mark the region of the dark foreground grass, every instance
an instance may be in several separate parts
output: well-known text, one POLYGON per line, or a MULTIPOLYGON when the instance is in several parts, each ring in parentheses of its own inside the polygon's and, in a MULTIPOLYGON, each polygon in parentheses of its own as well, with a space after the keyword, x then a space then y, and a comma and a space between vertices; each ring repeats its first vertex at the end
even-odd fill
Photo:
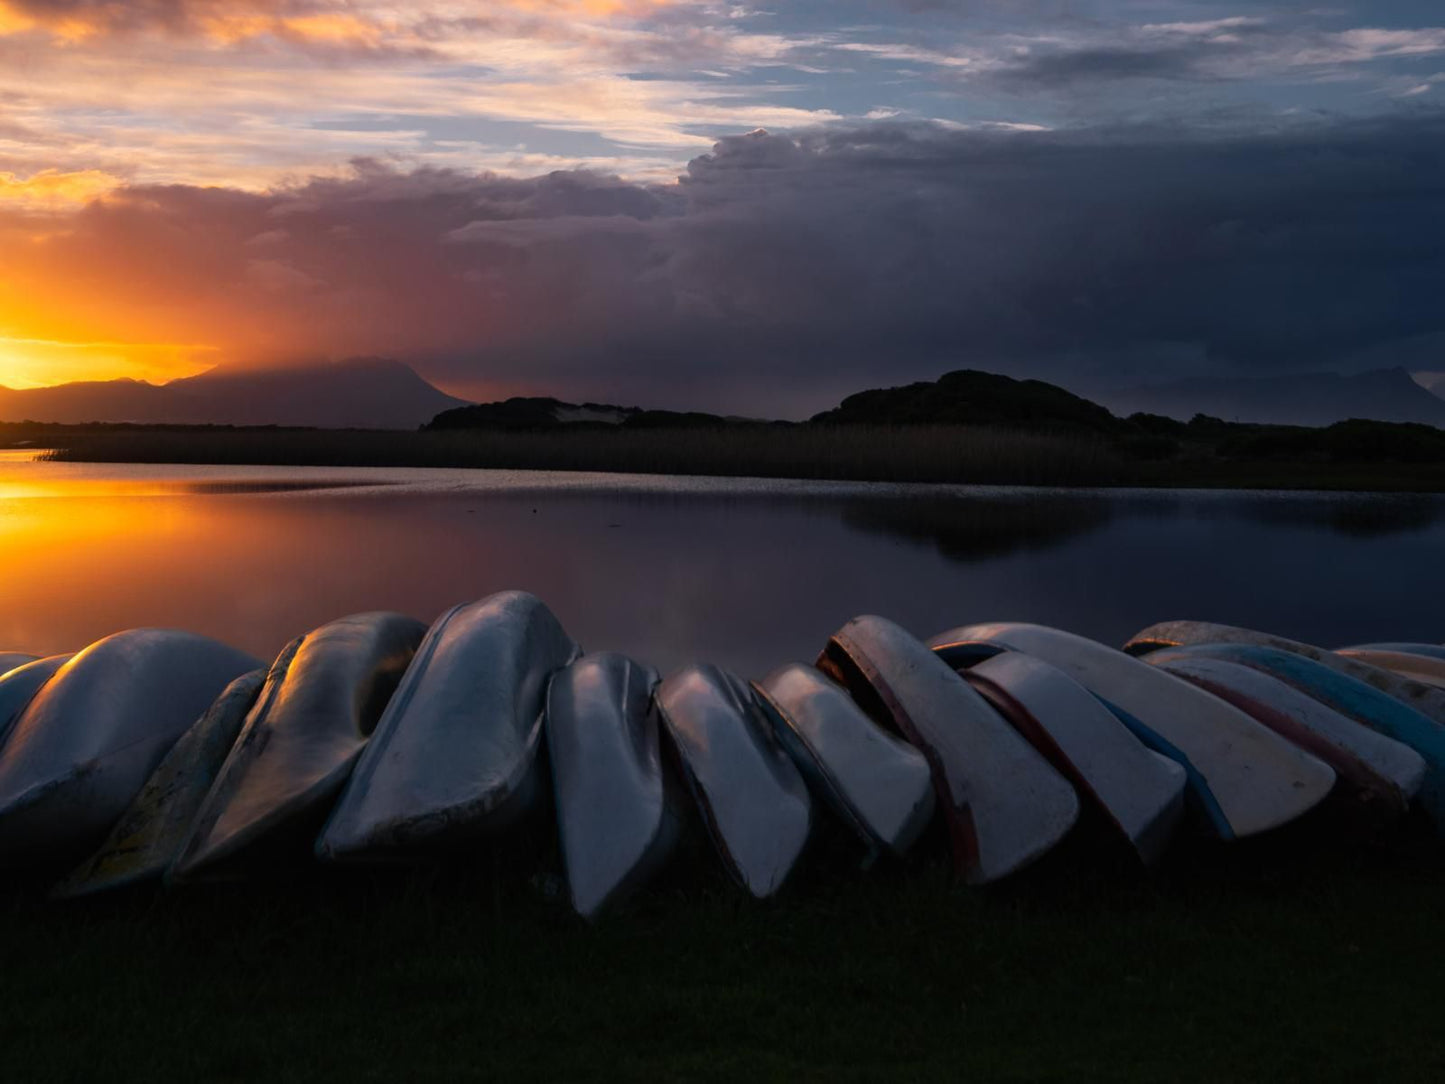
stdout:
POLYGON ((1439 1080, 1445 1072, 1445 871, 1435 844, 1384 852, 1328 839, 1231 850, 1187 849, 1149 876, 1079 845, 1005 889, 973 890, 954 883, 935 858, 908 870, 811 868, 777 900, 757 904, 728 889, 698 863, 627 911, 589 928, 526 873, 439 869, 316 877, 48 906, 25 892, 10 895, 0 914, 0 1052, 7 1080, 456 1080, 460 1079, 1155 1080, 1439 1080))

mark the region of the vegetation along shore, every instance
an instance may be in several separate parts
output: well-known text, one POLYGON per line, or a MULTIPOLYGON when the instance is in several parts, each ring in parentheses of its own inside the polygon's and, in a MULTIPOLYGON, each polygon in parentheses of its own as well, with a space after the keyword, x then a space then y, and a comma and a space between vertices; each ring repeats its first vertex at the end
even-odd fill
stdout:
POLYGON ((1283 488, 1445 492, 1445 431, 1425 424, 1350 420, 1319 428, 1237 423, 1200 415, 1188 422, 1143 413, 1120 419, 1099 406, 1051 385, 964 370, 925 384, 863 392, 806 422, 762 422, 707 415, 560 403, 549 399, 517 399, 447 411, 419 431, 109 424, 70 425, 24 422, 0 424, 0 445, 46 448, 50 458, 67 461, 341 466, 390 466, 568 470, 869 481, 1072 486, 1148 486, 1283 488))

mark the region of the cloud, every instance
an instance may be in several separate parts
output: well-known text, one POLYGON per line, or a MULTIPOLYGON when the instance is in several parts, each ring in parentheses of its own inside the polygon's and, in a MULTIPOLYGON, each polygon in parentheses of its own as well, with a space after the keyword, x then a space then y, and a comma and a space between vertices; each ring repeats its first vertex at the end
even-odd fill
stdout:
POLYGON ((89 338, 215 343, 230 357, 373 353, 402 355, 456 391, 506 388, 764 413, 806 413, 861 385, 907 381, 966 364, 1088 383, 1130 379, 1177 364, 1244 371, 1341 366, 1445 333, 1437 289, 1445 268, 1445 114, 1420 108, 1364 121, 1314 121, 1227 130, 1148 126, 1033 132, 949 128, 894 120, 781 134, 761 131, 722 139, 671 185, 647 185, 580 170, 523 178, 357 162, 348 173, 261 193, 179 186, 128 186, 73 214, 44 243, 19 246, 0 283, 0 332, 8 298, 42 297, 36 318, 84 315, 89 338))
MULTIPOLYGON (((228 44, 266 35, 303 41, 371 44, 409 25, 394 6, 358 0, 107 0, 0 0, 0 33, 42 28, 70 41, 99 36, 159 32, 177 36, 200 36, 228 44)), ((639 18, 667 6, 672 0, 494 0, 488 7, 545 17, 592 20, 639 18)), ((449 5, 433 5, 447 11, 449 5)))
POLYGON ((724 131, 753 125, 798 126, 829 122, 840 115, 783 81, 751 73, 774 69, 799 43, 785 34, 754 32, 690 3, 594 3, 517 0, 480 7, 429 0, 406 8, 371 0, 160 0, 132 4, 94 0, 0 0, 9 23, 0 22, 0 170, 17 172, 100 170, 147 183, 209 183, 261 188, 298 175, 326 172, 353 156, 404 156, 414 163, 521 169, 541 160, 637 167, 640 174, 676 170, 724 131))
POLYGON ((872 41, 836 43, 835 50, 870 55, 884 60, 936 68, 955 79, 991 83, 1017 90, 1060 92, 1073 87, 1148 80, 1207 81, 1283 78, 1313 80, 1344 75, 1362 66, 1391 61, 1408 61, 1445 54, 1445 27, 1388 28, 1361 26, 1332 30, 1318 24, 1318 13, 1308 12, 1301 16, 1230 16, 1215 19, 1135 24, 1112 24, 1065 20, 1032 28, 997 28, 972 33, 957 47, 872 41))
POLYGON ((17 208, 25 210, 59 210, 79 204, 85 204, 113 190, 121 184, 121 180, 104 172, 93 170, 66 172, 55 170, 42 170, 23 178, 11 172, 0 172, 0 208, 17 208))

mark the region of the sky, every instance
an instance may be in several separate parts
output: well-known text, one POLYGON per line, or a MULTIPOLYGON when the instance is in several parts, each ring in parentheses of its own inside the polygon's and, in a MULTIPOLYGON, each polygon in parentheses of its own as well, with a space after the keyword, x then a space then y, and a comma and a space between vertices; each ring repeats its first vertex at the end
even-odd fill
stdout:
POLYGON ((1445 14, 1437 0, 1348 0, 1330 5, 1209 0, 779 0, 762 4, 666 0, 0 0, 0 384, 18 387, 125 376, 158 382, 210 368, 368 355, 400 357, 446 390, 475 399, 521 393, 792 417, 825 407, 856 388, 905 382, 968 366, 1052 379, 1083 391, 1182 376, 1445 365, 1445 14))

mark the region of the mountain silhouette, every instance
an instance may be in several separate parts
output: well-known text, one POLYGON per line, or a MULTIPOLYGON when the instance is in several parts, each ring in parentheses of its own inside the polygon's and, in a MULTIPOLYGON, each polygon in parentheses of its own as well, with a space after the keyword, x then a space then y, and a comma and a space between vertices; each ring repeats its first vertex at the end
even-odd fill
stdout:
POLYGON ((813 423, 894 425, 901 424, 1036 426, 1108 432, 1120 425, 1107 409, 1054 385, 1036 380, 1022 380, 978 370, 958 370, 944 374, 936 381, 861 391, 845 398, 838 407, 813 416, 813 423))
POLYGON ((305 426, 329 428, 414 429, 444 410, 467 405, 467 401, 443 393, 402 362, 378 358, 356 358, 287 368, 260 369, 220 367, 161 385, 128 379, 74 383, 34 389, 0 388, 0 421, 30 421, 80 424, 92 422, 305 426))
POLYGON ((1326 426, 1349 419, 1419 423, 1445 428, 1445 400, 1419 384, 1404 368, 1388 368, 1351 375, 1324 372, 1262 377, 1205 377, 1182 380, 1151 387, 1139 387, 1096 394, 1096 398, 1122 416, 1142 412, 1185 420, 1201 413, 1230 421, 1252 423, 1326 426))

